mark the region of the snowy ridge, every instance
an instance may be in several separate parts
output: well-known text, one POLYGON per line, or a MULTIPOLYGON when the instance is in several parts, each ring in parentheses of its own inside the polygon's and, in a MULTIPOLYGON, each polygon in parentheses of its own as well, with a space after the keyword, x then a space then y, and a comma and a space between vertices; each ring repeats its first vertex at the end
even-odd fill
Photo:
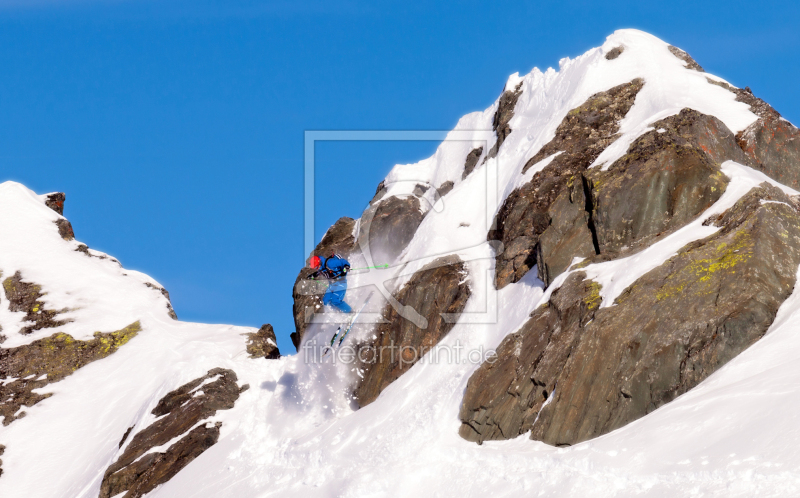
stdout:
MULTIPOLYGON (((800 411, 800 290, 783 303, 767 336, 685 395, 615 432, 569 448, 555 448, 526 438, 476 445, 458 437, 458 411, 467 382, 479 362, 433 362, 431 353, 384 390, 375 402, 357 411, 348 395, 356 374, 348 364, 306 363, 302 353, 269 361, 248 359, 243 336, 253 328, 178 322, 169 317, 163 295, 143 284, 158 284, 145 275, 124 269, 111 260, 88 257, 59 236, 53 222, 61 217, 45 206, 39 196, 17 183, 0 184, 0 266, 4 279, 19 270, 25 280, 42 285, 48 308, 64 309, 71 323, 25 336, 14 333, 22 318, 0 301, 0 323, 9 338, 2 347, 16 347, 61 330, 80 340, 141 320, 142 331, 111 356, 88 365, 43 390, 55 395, 27 409, 28 416, 0 429, 0 444, 5 444, 0 496, 96 497, 106 468, 126 449, 117 443, 131 425, 135 432, 154 421, 151 411, 162 395, 216 367, 232 369, 249 386, 232 409, 218 412, 212 420, 222 422, 220 441, 148 497, 339 496, 428 496, 451 497, 518 496, 676 495, 787 496, 800 490, 800 448, 794 442, 800 434, 795 414, 800 411)), ((438 256, 456 254, 467 263, 472 294, 461 317, 439 346, 487 351, 518 329, 568 274, 564 273, 545 292, 533 269, 520 281, 497 291, 493 284, 495 248, 485 237, 505 197, 533 174, 520 175, 523 165, 551 140, 565 115, 592 95, 640 77, 646 81, 620 128, 621 137, 596 160, 596 167, 607 167, 656 121, 688 107, 717 117, 737 133, 757 118, 727 90, 708 83, 709 74, 687 69, 658 38, 635 30, 621 30, 582 56, 561 61, 558 69, 511 75, 504 89, 522 88, 510 125, 512 130, 494 159, 483 160, 493 143, 484 139, 498 105, 462 117, 454 132, 472 134, 473 140, 445 141, 431 158, 412 165, 397 165, 386 178, 387 195, 410 195, 417 182, 437 187, 453 181, 454 189, 438 201, 433 189, 425 193, 429 212, 390 274, 395 278, 387 287, 397 289, 418 270, 438 256), (482 145, 484 152, 473 173, 462 180, 465 156, 482 145), (620 45, 625 51, 611 62, 604 55, 620 45)), ((630 258, 591 265, 582 270, 602 284, 603 306, 608 306, 629 284, 689 242, 716 232, 701 221, 731 206, 752 187, 766 180, 791 194, 798 193, 749 168, 729 161, 722 168, 731 181, 723 197, 696 221, 630 258)), ((350 276, 349 303, 365 299, 370 285, 387 281, 386 273, 366 272, 350 276)), ((329 338, 336 323, 312 323, 306 337, 329 338)), ((373 332, 370 327, 354 327, 349 340, 355 341, 373 332)), ((556 156, 550 156, 531 169, 541 169, 556 156)))

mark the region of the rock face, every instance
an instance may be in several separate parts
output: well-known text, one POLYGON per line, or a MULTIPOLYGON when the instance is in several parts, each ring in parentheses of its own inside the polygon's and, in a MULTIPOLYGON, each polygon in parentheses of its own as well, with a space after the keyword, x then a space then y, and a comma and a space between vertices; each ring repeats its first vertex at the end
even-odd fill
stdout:
POLYGON ((459 415, 463 425, 458 433, 467 440, 481 442, 485 440, 514 438, 530 429, 536 420, 540 409, 552 394, 556 380, 551 380, 564 366, 575 344, 585 333, 585 325, 591 321, 600 304, 599 284, 585 280, 586 274, 579 272, 571 274, 562 285, 553 292, 547 304, 536 310, 520 331, 507 336, 498 348, 495 361, 487 361, 470 378, 459 415))
POLYGON ((88 341, 76 340, 68 334, 60 333, 16 348, 0 349, 0 377, 4 382, 0 387, 0 414, 3 418, 3 424, 8 425, 15 420, 25 416, 25 411, 18 412, 24 406, 32 406, 53 394, 41 394, 33 392, 70 375, 75 371, 89 363, 107 357, 115 352, 137 334, 141 329, 138 321, 120 330, 107 333, 96 332, 93 339, 88 341))
POLYGON ((465 162, 464 171, 462 175, 462 180, 466 178, 474 169, 483 153, 483 148, 482 146, 472 150, 467 156, 465 162))
MULTIPOLYGON (((307 277, 314 271, 305 266, 299 273, 293 288, 293 312, 296 331, 291 334, 292 341, 298 352, 304 335, 306 328, 312 317, 322 306, 321 298, 327 288, 327 282, 308 280, 307 277)), ((312 254, 324 257, 328 256, 332 253, 339 253, 348 259, 355 249, 355 240, 354 236, 355 220, 347 217, 342 217, 328 230, 321 241, 316 247, 312 254)), ((380 186, 378 192, 383 191, 380 186)))
POLYGON ((500 147, 505 140, 512 131, 509 124, 514 115, 514 109, 519 98, 522 93, 522 83, 520 82, 513 91, 509 90, 504 91, 499 100, 498 107, 493 118, 492 126, 498 139, 487 154, 487 159, 496 157, 500 147))
POLYGON ((675 256, 637 280, 610 307, 599 309, 599 284, 585 280, 584 273, 572 273, 546 304, 535 311, 529 321, 517 332, 507 337, 497 350, 497 361, 483 364, 470 379, 460 413, 462 437, 474 441, 511 438, 531 430, 531 438, 555 445, 570 445, 610 432, 658 408, 690 389, 763 336, 781 305, 794 288, 796 271, 800 261, 800 218, 795 201, 766 183, 744 196, 729 211, 705 222, 721 228, 714 235, 687 245, 675 256))
POLYGON ((368 243, 373 260, 377 263, 392 263, 408 245, 425 216, 422 211, 419 199, 414 196, 406 196, 402 198, 395 196, 390 196, 369 207, 361 217, 358 245, 363 248, 368 243))
POLYGON ((64 205, 65 201, 65 193, 55 192, 56 193, 47 194, 45 198, 45 202, 46 206, 52 209, 59 214, 63 216, 64 205))
POLYGON ((624 50, 624 46, 619 46, 612 49, 607 53, 606 52, 605 58, 608 60, 613 60, 617 58, 621 55, 624 50))
POLYGON ((598 254, 612 253, 637 242, 646 243, 651 236, 668 233, 683 226, 715 203, 726 189, 727 180, 719 169, 720 164, 729 159, 741 162, 746 160, 731 131, 720 120, 685 108, 679 114, 654 123, 655 130, 645 133, 630 146, 627 154, 604 172, 597 167, 586 174, 591 192, 592 220, 597 240, 598 254))
POLYGON ((63 218, 55 221, 60 235, 64 240, 69 241, 74 240, 75 237, 73 228, 70 222, 67 219, 63 218))
MULTIPOLYGON (((564 194, 569 189, 572 193, 576 184, 581 185, 581 175, 603 150, 617 138, 618 123, 627 114, 644 82, 638 79, 631 82, 594 95, 579 107, 569 112, 557 129, 556 136, 529 160, 523 168, 524 172, 546 158, 558 154, 551 162, 535 175, 532 180, 514 191, 506 198, 495 219, 495 228, 488 233, 487 240, 501 240, 505 250, 496 257, 495 285, 499 289, 512 282, 519 281, 536 263, 536 247, 542 234, 550 225, 551 217, 548 211, 560 195, 570 195, 569 218, 585 216, 575 211, 588 211, 592 206, 580 205, 580 199, 571 194, 564 194)), ((575 234, 577 256, 587 256, 595 252, 588 250, 586 239, 587 235, 582 229, 577 229, 580 233, 575 234)), ((561 225, 560 230, 569 229, 561 225)))
POLYGON ((795 189, 800 189, 800 141, 800 130, 789 122, 781 117, 779 113, 763 101, 752 94, 749 88, 735 90, 737 100, 748 104, 759 119, 747 128, 737 136, 739 144, 749 158, 755 162, 756 167, 772 178, 795 189))
POLYGON ((255 333, 246 334, 248 339, 246 349, 251 358, 257 358, 276 359, 280 358, 280 353, 278 348, 275 334, 273 328, 270 324, 265 324, 255 333))
POLYGON ((37 330, 61 326, 69 322, 68 320, 57 320, 55 316, 68 310, 47 310, 41 299, 44 295, 40 286, 34 283, 22 281, 21 272, 16 272, 13 276, 3 280, 3 287, 6 297, 9 301, 9 310, 13 312, 22 312, 27 313, 23 321, 31 323, 18 330, 20 334, 27 335, 37 330))
POLYGON ((670 52, 678 58, 682 60, 687 68, 695 70, 699 72, 704 72, 704 70, 688 53, 677 47, 670 45, 668 48, 670 52))
POLYGON ((401 288, 395 297, 402 306, 413 308, 424 319, 416 323, 402 316, 391 305, 387 305, 383 313, 386 322, 378 325, 374 333, 375 338, 358 346, 358 357, 363 374, 354 392, 360 407, 365 406, 375 400, 386 387, 409 369, 437 344, 452 328, 471 294, 466 278, 467 272, 465 264, 455 255, 435 260, 413 275, 409 282, 401 288))
MULTIPOLYGON (((136 433, 115 462, 107 469, 101 485, 100 498, 116 497, 122 493, 124 498, 138 498, 166 482, 198 456, 217 442, 222 423, 210 421, 203 423, 219 410, 227 410, 233 407, 241 392, 248 389, 248 385, 238 386, 236 373, 227 369, 216 368, 211 370, 204 376, 190 382, 169 393, 160 400, 152 412, 158 419, 146 428, 136 433), (183 435, 165 451, 149 451, 161 446, 183 435)), ((120 449, 124 446, 132 429, 128 429, 120 444, 120 449)))

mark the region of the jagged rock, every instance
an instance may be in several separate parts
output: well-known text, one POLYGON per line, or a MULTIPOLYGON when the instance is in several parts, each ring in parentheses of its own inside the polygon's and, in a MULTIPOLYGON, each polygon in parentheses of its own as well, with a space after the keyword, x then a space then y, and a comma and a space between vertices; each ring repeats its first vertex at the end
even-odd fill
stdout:
POLYGON ((50 208, 59 214, 63 216, 63 212, 65 200, 65 193, 56 192, 47 195, 45 199, 46 206, 50 208))
POLYGON ((6 297, 9 301, 9 310, 13 312, 26 312, 24 321, 33 323, 20 329, 19 333, 27 335, 39 329, 58 327, 70 322, 72 320, 56 320, 57 315, 69 310, 47 310, 41 299, 44 295, 40 286, 36 284, 22 281, 21 273, 17 271, 15 275, 4 280, 3 285, 6 297))
POLYGON ((731 131, 720 120, 685 108, 679 114, 654 123, 655 129, 639 137, 629 148, 627 154, 604 172, 598 168, 587 172, 592 198, 592 223, 596 235, 599 253, 614 253, 637 242, 648 243, 648 237, 669 233, 691 221, 717 201, 725 191, 728 180, 720 170, 720 164, 729 159, 739 162, 746 160, 731 131))
MULTIPOLYGON (((1 444, 0 445, 0 456, 2 456, 3 455, 5 450, 5 446, 1 444)), ((0 477, 1 477, 3 473, 2 466, 2 460, 0 460, 0 477)))
POLYGON ((360 248, 368 244, 373 261, 380 264, 393 262, 406 247, 415 234, 425 215, 422 211, 419 199, 413 196, 400 197, 391 196, 371 206, 362 214, 358 238, 358 244, 360 248))
POLYGON ((389 303, 383 311, 385 322, 378 325, 374 333, 374 338, 358 346, 358 358, 364 373, 355 389, 355 393, 359 406, 363 407, 375 400, 384 389, 412 366, 438 343, 452 328, 471 294, 470 288, 466 278, 467 272, 466 265, 456 256, 449 256, 433 261, 414 274, 395 296, 401 305, 412 308, 424 319, 424 323, 415 322, 400 315, 389 303))
MULTIPOLYGON (((291 334, 292 341, 297 350, 299 350, 306 327, 314 313, 322 307, 321 298, 327 288, 327 282, 310 280, 306 278, 314 271, 305 266, 299 273, 293 288, 293 312, 296 331, 291 334)), ((355 220, 348 217, 342 217, 328 230, 311 255, 326 257, 333 253, 337 253, 347 257, 356 252, 354 232, 355 220)), ((378 192, 383 191, 380 186, 378 192)))
POLYGON ((619 46, 612 49, 607 53, 605 54, 605 58, 608 60, 613 60, 617 58, 621 55, 624 50, 624 46, 619 46))
POLYGON ((246 334, 248 339, 246 349, 251 358, 257 358, 276 359, 280 358, 280 353, 277 344, 277 340, 273 328, 270 324, 265 324, 255 333, 250 333, 246 334))
POLYGON ((87 341, 77 340, 65 333, 59 333, 16 348, 0 349, 0 378, 4 381, 0 388, 0 416, 3 416, 3 424, 8 425, 15 420, 24 416, 25 412, 17 413, 22 406, 30 407, 53 394, 41 394, 33 392, 51 383, 57 382, 89 363, 107 357, 115 352, 137 334, 142 329, 138 321, 120 330, 107 333, 95 332, 93 339, 87 341))
POLYGON ((232 370, 217 368, 211 370, 204 376, 194 380, 165 395, 158 403, 152 412, 158 419, 146 428, 135 434, 120 456, 106 471, 101 485, 100 498, 111 498, 125 492, 124 498, 138 498, 166 482, 218 440, 221 422, 202 422, 212 416, 219 410, 226 410, 233 407, 241 392, 249 388, 247 384, 240 388, 237 384, 237 376, 232 370), (182 434, 186 434, 164 452, 149 452, 154 448, 164 445, 182 434))
POLYGON ((509 125, 510 120, 514 117, 514 109, 519 97, 522 93, 522 82, 520 82, 513 91, 509 90, 504 91, 499 100, 498 107, 493 118, 492 126, 497 138, 496 142, 488 152, 485 160, 496 157, 500 147, 512 130, 509 125))
POLYGON ((454 182, 450 181, 445 181, 447 182, 442 183, 438 189, 438 191, 439 197, 443 197, 449 193, 454 187, 454 182))
POLYGON ((599 285, 586 279, 586 273, 578 272, 570 275, 559 288, 552 293, 547 303, 537 309, 519 331, 507 336, 497 349, 494 361, 487 361, 479 367, 469 380, 459 414, 462 424, 459 434, 467 440, 481 442, 485 440, 510 439, 530 430, 537 418, 540 409, 553 392, 555 374, 563 369, 575 344, 585 333, 585 327, 593 318, 600 304, 599 285))
POLYGON ((686 67, 700 72, 704 72, 704 69, 686 52, 681 49, 671 45, 668 48, 671 53, 676 57, 683 61, 684 61, 686 67))
MULTIPOLYGON (((462 174, 462 180, 466 178, 474 169, 483 153, 483 146, 481 146, 472 150, 467 156, 465 162, 464 170, 462 174)), ((513 115, 513 108, 512 113, 513 115)))
POLYGON ((421 197, 429 190, 430 186, 428 185, 416 184, 413 190, 413 195, 417 197, 421 197))
MULTIPOLYGON (((171 304, 171 301, 169 293, 165 288, 153 284, 149 282, 144 283, 148 287, 158 291, 167 299, 167 307, 169 316, 174 320, 178 320, 177 314, 175 312, 171 304)), ((88 247, 86 252, 88 253, 88 247)))
POLYGON ((531 430, 531 438, 555 445, 569 445, 602 435, 639 418, 688 391, 764 335, 782 303, 794 288, 797 267, 800 263, 800 215, 784 192, 765 183, 754 189, 723 214, 707 222, 722 228, 707 238, 689 244, 671 258, 636 281, 617 298, 613 306, 590 311, 599 298, 581 273, 570 275, 561 288, 554 292, 547 306, 538 309, 520 331, 507 337, 497 350, 497 362, 483 364, 470 379, 460 413, 462 437, 475 441, 511 438, 531 430))
POLYGON ((761 170, 768 176, 784 184, 800 190, 800 130, 789 122, 781 117, 779 113, 762 100, 752 95, 750 88, 744 90, 736 89, 737 100, 748 104, 759 119, 737 135, 737 140, 747 156, 756 164, 756 168, 761 170))
POLYGON ((499 289, 512 282, 519 281, 536 263, 535 249, 541 235, 550 225, 549 208, 574 179, 575 175, 581 174, 617 136, 620 120, 627 114, 644 82, 638 78, 628 83, 591 96, 585 103, 569 112, 556 131, 555 137, 530 159, 523 168, 523 173, 537 163, 560 152, 543 170, 535 174, 532 180, 514 191, 506 198, 495 219, 495 228, 488 233, 487 240, 501 240, 505 249, 496 258, 495 286, 499 289))
POLYGON ((66 218, 61 218, 54 222, 57 226, 59 234, 61 238, 67 241, 74 240, 75 237, 73 228, 70 222, 66 218))
MULTIPOLYGON (((567 269, 575 257, 586 258, 599 253, 591 215, 592 211, 591 192, 587 198, 588 189, 584 176, 576 175, 568 179, 566 187, 549 207, 547 213, 551 223, 541 234, 535 247, 538 276, 548 287, 554 278, 567 269)), ((510 247, 512 258, 516 253, 528 250, 531 240, 523 237, 515 240, 516 245, 510 247)))
POLYGON ((379 184, 374 195, 372 201, 371 199, 370 204, 373 204, 383 198, 386 193, 385 186, 385 180, 382 180, 379 184))

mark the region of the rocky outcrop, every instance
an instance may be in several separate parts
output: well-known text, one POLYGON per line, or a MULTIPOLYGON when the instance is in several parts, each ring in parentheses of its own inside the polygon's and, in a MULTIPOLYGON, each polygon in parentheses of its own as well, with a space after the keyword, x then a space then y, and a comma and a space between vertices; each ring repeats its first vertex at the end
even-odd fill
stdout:
POLYGON ((264 324, 257 332, 246 334, 247 340, 246 350, 250 357, 254 359, 258 358, 275 359, 280 358, 280 353, 278 348, 275 334, 273 328, 270 324, 264 324))
POLYGON ((780 114, 762 100, 754 96, 748 87, 743 90, 736 88, 737 100, 748 104, 753 112, 759 116, 758 120, 737 135, 737 140, 747 156, 755 163, 755 167, 761 170, 768 176, 784 184, 800 190, 800 130, 788 121, 782 118, 780 114))
MULTIPOLYGON (((177 314, 175 312, 171 304, 170 296, 168 291, 163 287, 155 285, 149 282, 144 283, 146 286, 159 292, 166 298, 167 302, 166 306, 167 306, 169 316, 174 320, 178 320, 177 314)), ((88 253, 88 247, 87 250, 88 253)))
POLYGON ((420 200, 414 196, 406 196, 402 197, 390 196, 371 206, 363 213, 360 223, 358 239, 359 249, 368 244, 373 261, 378 264, 391 263, 398 257, 411 241, 425 215, 421 209, 420 200))
POLYGON ((55 192, 56 193, 47 194, 45 197, 45 202, 46 206, 50 208, 60 215, 64 216, 63 215, 64 206, 65 200, 65 193, 55 192))
POLYGON ((629 148, 627 154, 606 171, 596 168, 585 174, 591 192, 592 222, 600 254, 614 253, 635 244, 647 245, 654 236, 667 234, 691 221, 717 201, 726 189, 728 179, 720 172, 720 163, 730 159, 741 163, 745 158, 731 131, 719 119, 686 108, 678 114, 654 123, 655 129, 639 137, 629 148))
POLYGON ((0 388, 0 414, 3 418, 3 424, 8 425, 15 420, 25 416, 25 412, 20 410, 24 405, 29 407, 52 395, 33 392, 70 375, 87 364, 111 355, 132 338, 142 329, 138 321, 120 330, 106 333, 95 332, 93 339, 87 341, 77 340, 65 333, 59 333, 16 348, 0 349, 0 379, 4 380, 0 388))
POLYGON ((70 222, 66 218, 61 218, 54 222, 57 226, 58 231, 61 238, 68 241, 74 240, 75 237, 73 228, 70 222))
POLYGON ((705 222, 721 228, 714 235, 687 245, 679 253, 637 280, 616 299, 613 306, 599 309, 599 285, 574 272, 543 307, 539 308, 519 331, 507 337, 497 350, 497 361, 483 364, 470 379, 460 413, 462 437, 475 441, 512 438, 531 430, 531 438, 555 445, 570 445, 610 432, 660 407, 696 385, 763 336, 776 315, 779 306, 791 293, 800 259, 800 218, 795 201, 766 183, 744 196, 728 211, 705 222))
POLYGON ((462 174, 462 180, 466 178, 474 169, 483 153, 483 148, 482 146, 472 150, 467 156, 465 163, 464 170, 462 174))
POLYGON ((435 347, 452 328, 465 306, 471 292, 467 278, 466 265, 456 256, 449 256, 435 260, 414 274, 395 296, 399 306, 387 305, 383 312, 385 321, 377 326, 372 339, 359 345, 357 357, 363 374, 354 390, 359 406, 363 407, 375 400, 384 389, 435 347), (409 318, 404 308, 411 308, 422 320, 417 317, 409 318))
MULTIPOLYGON (((296 331, 291 334, 292 341, 298 352, 304 335, 306 328, 312 317, 322 306, 321 298, 327 288, 327 282, 306 279, 314 271, 307 267, 303 267, 299 273, 293 288, 293 312, 296 331)), ((349 258, 352 252, 356 252, 354 232, 356 221, 348 217, 342 217, 329 229, 310 256, 316 255, 326 257, 333 253, 337 253, 349 258)), ((384 191, 380 186, 378 192, 384 191)))
POLYGON ((554 377, 563 369, 577 341, 585 335, 585 325, 592 321, 601 301, 599 293, 600 285, 586 279, 586 273, 572 273, 561 286, 553 292, 547 303, 537 309, 519 331, 507 336, 496 351, 497 356, 480 367, 469 380, 459 415, 463 425, 458 433, 465 439, 478 442, 497 439, 511 439, 529 430, 535 423, 541 408, 550 399, 557 381, 554 377))
POLYGON ((695 70, 699 72, 704 72, 704 70, 688 53, 677 47, 670 45, 668 48, 671 53, 676 57, 684 62, 686 67, 689 69, 695 70))
MULTIPOLYGON (((106 471, 101 485, 100 498, 108 498, 120 496, 127 498, 139 498, 169 480, 199 455, 217 442, 222 422, 207 421, 219 410, 227 410, 233 407, 241 392, 248 389, 248 385, 238 386, 236 373, 227 369, 216 368, 211 370, 204 376, 190 382, 169 393, 161 399, 151 413, 158 418, 152 424, 135 434, 117 459, 106 471), (178 441, 172 444, 164 451, 150 451, 179 437, 178 441)), ((123 437, 120 447, 124 445, 128 437, 123 437)))
POLYGON ((443 197, 449 193, 454 187, 454 182, 452 181, 447 181, 443 183, 442 183, 438 189, 437 188, 439 196, 439 197, 443 197))
POLYGON ((69 310, 49 310, 45 308, 45 303, 41 300, 44 296, 41 286, 34 283, 22 281, 21 272, 16 272, 13 276, 3 280, 3 287, 6 297, 9 301, 9 310, 13 312, 22 312, 27 313, 22 321, 30 323, 19 330, 20 334, 27 335, 44 328, 52 328, 62 326, 71 320, 57 320, 56 316, 69 310))
POLYGON ((485 160, 496 157, 500 147, 505 140, 512 131, 509 124, 514 115, 514 109, 519 98, 522 93, 522 81, 512 90, 508 90, 504 91, 499 100, 497 109, 493 118, 492 126, 497 138, 496 142, 488 152, 485 160))
MULTIPOLYGON (((569 112, 557 129, 555 137, 531 158, 523 168, 524 172, 546 158, 558 154, 550 163, 535 175, 532 180, 514 191, 506 198, 495 219, 494 229, 489 232, 487 240, 500 240, 505 248, 496 258, 495 286, 499 289, 512 282, 519 281, 536 263, 536 247, 543 232, 550 226, 551 216, 547 213, 557 199, 578 180, 580 186, 580 176, 608 145, 616 140, 620 120, 627 114, 644 82, 637 79, 591 96, 585 103, 569 112)), ((579 200, 571 203, 578 209, 584 209, 579 200)), ((585 248, 585 242, 582 238, 578 247, 585 248)), ((575 209, 570 209, 571 217, 575 209)), ((587 256, 580 252, 576 255, 587 256)))
POLYGON ((613 60, 617 58, 622 54, 624 50, 624 46, 619 46, 612 49, 604 55, 607 60, 613 60))

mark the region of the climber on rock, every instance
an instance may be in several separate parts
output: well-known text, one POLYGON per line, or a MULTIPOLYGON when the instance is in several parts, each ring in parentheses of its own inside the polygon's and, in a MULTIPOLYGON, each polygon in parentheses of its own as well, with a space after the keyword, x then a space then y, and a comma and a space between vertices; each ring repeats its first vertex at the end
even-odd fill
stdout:
POLYGON ((346 313, 351 313, 352 309, 344 300, 345 295, 347 288, 346 276, 350 268, 349 262, 338 254, 331 254, 331 256, 326 258, 317 256, 312 256, 309 260, 309 267, 316 270, 306 278, 311 279, 326 278, 330 283, 323 297, 323 305, 330 305, 339 310, 346 313))

